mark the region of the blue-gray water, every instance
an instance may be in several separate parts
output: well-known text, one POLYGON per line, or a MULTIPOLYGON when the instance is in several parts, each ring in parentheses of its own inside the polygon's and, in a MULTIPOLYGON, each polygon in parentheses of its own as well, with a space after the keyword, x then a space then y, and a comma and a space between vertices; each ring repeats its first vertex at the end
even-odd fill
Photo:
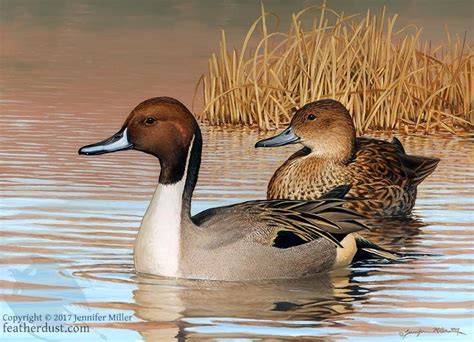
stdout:
MULTIPOLYGON (((49 1, 1 1, 0 118, 1 135, 0 166, 1 259, 0 264, 1 313, 0 338, 23 340, 37 336, 57 340, 166 340, 178 337, 200 339, 235 337, 251 339, 318 338, 330 340, 401 340, 400 332, 426 330, 419 338, 408 334, 404 340, 472 340, 474 332, 473 312, 473 250, 472 237, 474 177, 472 136, 400 136, 409 153, 441 157, 439 168, 421 185, 413 220, 383 223, 368 236, 392 250, 430 255, 395 263, 361 263, 317 279, 242 284, 184 281, 142 277, 133 273, 132 248, 136 231, 158 177, 158 164, 153 158, 133 152, 86 158, 76 155, 78 147, 105 138, 117 130, 130 110, 140 101, 151 96, 171 95, 190 105, 195 82, 204 71, 207 57, 217 45, 220 27, 224 27, 236 45, 260 9, 255 2, 199 2, 49 1), (60 319, 50 324, 68 324, 78 314, 83 319, 106 314, 105 320, 92 319, 90 333, 12 334, 2 328, 10 316, 36 312, 43 319, 31 325, 43 325, 47 314, 60 319), (443 328, 451 332, 433 334, 433 328, 443 328), (464 335, 450 331, 457 327, 464 335)), ((255 150, 252 144, 264 135, 248 130, 204 129, 205 145, 203 163, 193 205, 196 212, 208 207, 264 197, 266 183, 277 166, 295 149, 255 150)), ((427 36, 435 40, 442 38, 444 22, 455 32, 472 31, 469 2, 440 2, 398 1, 388 9, 400 13, 400 24, 417 23, 425 26, 427 36)), ((310 2, 267 1, 267 10, 278 12, 284 26, 290 12, 310 2)), ((348 12, 364 12, 368 6, 378 10, 381 4, 371 1, 335 2, 330 6, 348 12)))

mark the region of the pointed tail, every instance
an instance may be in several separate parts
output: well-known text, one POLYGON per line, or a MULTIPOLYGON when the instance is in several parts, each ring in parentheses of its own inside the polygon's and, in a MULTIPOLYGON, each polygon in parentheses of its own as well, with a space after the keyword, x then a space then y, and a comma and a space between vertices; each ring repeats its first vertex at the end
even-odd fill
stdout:
POLYGON ((393 261, 398 260, 402 257, 396 253, 387 250, 368 240, 357 234, 354 235, 356 241, 357 251, 353 259, 353 262, 370 259, 384 259, 393 261))
POLYGON ((423 161, 415 170, 415 177, 416 178, 412 179, 412 182, 417 185, 419 184, 427 177, 432 173, 433 173, 437 166, 440 161, 440 159, 436 158, 427 158, 425 157, 423 161))

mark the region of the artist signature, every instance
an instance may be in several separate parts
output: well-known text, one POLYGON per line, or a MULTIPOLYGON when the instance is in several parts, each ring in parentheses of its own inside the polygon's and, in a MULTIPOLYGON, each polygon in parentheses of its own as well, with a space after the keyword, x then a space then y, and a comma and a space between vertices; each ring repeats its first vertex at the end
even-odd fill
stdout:
POLYGON ((463 332, 462 332, 460 328, 448 328, 434 327, 430 329, 432 330, 426 329, 428 330, 422 329, 408 329, 399 332, 399 335, 404 339, 408 336, 412 335, 418 337, 423 334, 455 334, 456 336, 461 335, 467 335, 463 332))

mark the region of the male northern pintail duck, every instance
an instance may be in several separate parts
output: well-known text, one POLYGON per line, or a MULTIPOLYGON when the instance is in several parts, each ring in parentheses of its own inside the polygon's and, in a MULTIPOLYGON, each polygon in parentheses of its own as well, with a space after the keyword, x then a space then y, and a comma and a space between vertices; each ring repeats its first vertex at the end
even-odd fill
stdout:
POLYGON ((400 141, 395 138, 390 142, 362 137, 356 138, 355 128, 348 110, 338 101, 327 99, 307 104, 296 112, 288 128, 279 135, 257 142, 255 147, 273 147, 296 143, 300 143, 305 147, 295 153, 281 166, 275 172, 268 185, 267 199, 275 199, 314 200, 336 186, 346 184, 352 185, 348 195, 360 199, 347 202, 344 206, 369 217, 403 216, 410 214, 415 202, 418 185, 435 170, 440 159, 407 155, 400 141))
POLYGON ((208 209, 194 216, 190 213, 192 194, 197 181, 201 158, 202 141, 200 128, 190 111, 176 99, 159 97, 147 100, 138 105, 129 115, 119 132, 104 141, 80 148, 79 154, 94 155, 130 149, 141 151, 157 157, 161 166, 157 188, 142 221, 134 247, 134 264, 137 272, 155 275, 199 279, 231 280, 271 279, 309 276, 349 264, 353 259, 355 252, 355 243, 352 233, 366 228, 359 220, 361 215, 341 206, 346 200, 328 198, 311 201, 285 200, 257 200, 227 206, 208 209))

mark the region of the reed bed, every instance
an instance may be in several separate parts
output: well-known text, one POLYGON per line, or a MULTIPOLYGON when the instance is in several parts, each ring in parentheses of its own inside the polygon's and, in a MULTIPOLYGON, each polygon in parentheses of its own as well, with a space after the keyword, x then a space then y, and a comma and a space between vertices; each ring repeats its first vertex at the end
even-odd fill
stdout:
POLYGON ((421 28, 410 26, 395 30, 397 15, 387 16, 384 8, 379 15, 367 11, 365 16, 339 14, 323 5, 306 8, 292 15, 289 31, 284 33, 269 29, 268 21, 279 21, 275 14, 266 12, 263 6, 261 16, 251 25, 240 49, 229 49, 224 30, 220 43, 220 50, 209 59, 208 73, 200 78, 196 90, 201 88, 203 93, 203 110, 197 116, 211 125, 236 125, 255 126, 262 130, 274 129, 289 122, 294 111, 309 102, 324 98, 334 98, 347 105, 359 133, 374 130, 395 130, 431 132, 440 130, 452 132, 462 129, 471 129, 474 121, 473 107, 473 46, 467 43, 465 37, 452 39, 447 32, 447 42, 434 48, 429 41, 420 41, 421 28))

